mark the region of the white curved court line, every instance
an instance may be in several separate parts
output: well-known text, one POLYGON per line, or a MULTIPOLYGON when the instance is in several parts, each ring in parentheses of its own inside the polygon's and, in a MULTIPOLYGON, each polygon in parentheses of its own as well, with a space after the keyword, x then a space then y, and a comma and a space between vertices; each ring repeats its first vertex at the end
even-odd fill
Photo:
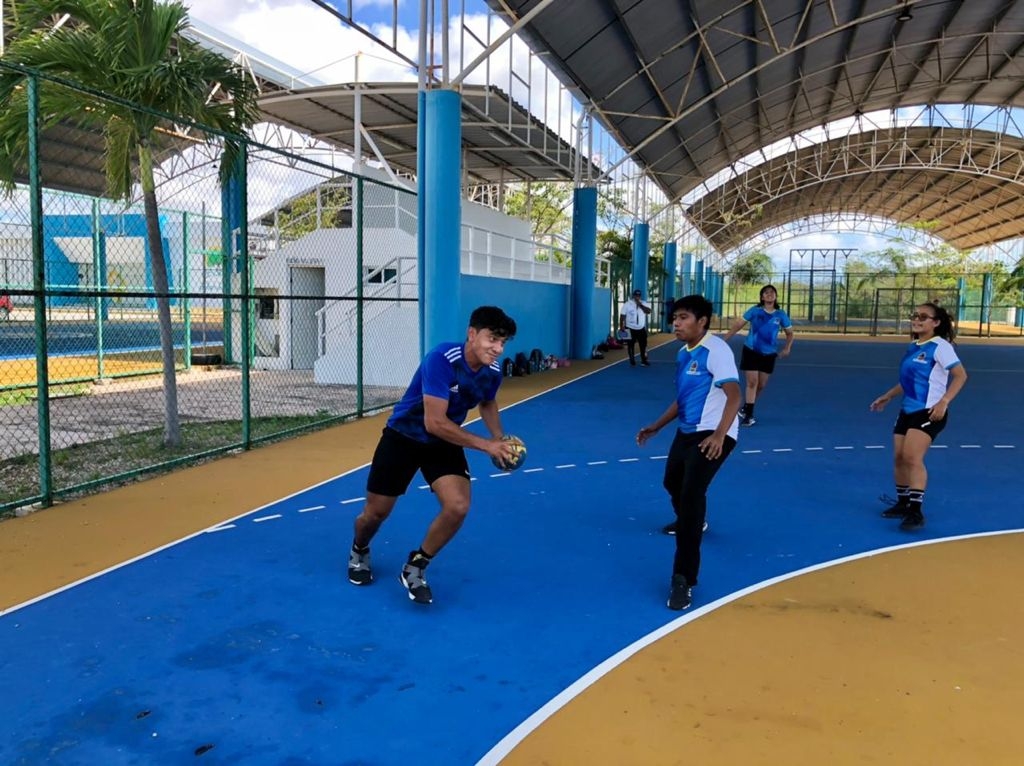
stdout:
POLYGON ((872 550, 820 563, 754 584, 714 601, 668 623, 634 642, 592 669, 553 698, 525 720, 501 740, 477 762, 476 766, 496 766, 529 735, 558 711, 603 677, 643 649, 692 621, 743 597, 778 583, 813 572, 864 558, 899 550, 929 545, 983 537, 1024 533, 1024 528, 969 534, 914 542, 872 550))

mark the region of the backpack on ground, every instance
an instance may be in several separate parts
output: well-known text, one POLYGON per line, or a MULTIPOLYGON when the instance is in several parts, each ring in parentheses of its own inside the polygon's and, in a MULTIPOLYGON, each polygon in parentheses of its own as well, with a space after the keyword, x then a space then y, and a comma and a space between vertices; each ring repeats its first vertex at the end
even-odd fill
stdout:
POLYGON ((524 376, 530 374, 530 367, 529 360, 525 353, 521 352, 516 352, 514 360, 513 376, 524 376))

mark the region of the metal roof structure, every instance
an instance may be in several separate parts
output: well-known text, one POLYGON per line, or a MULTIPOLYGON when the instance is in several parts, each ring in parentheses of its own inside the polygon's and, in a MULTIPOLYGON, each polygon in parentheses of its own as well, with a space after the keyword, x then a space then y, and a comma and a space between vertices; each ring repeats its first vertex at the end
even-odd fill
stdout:
POLYGON ((1024 235, 1024 139, 981 130, 912 126, 855 133, 789 152, 743 172, 694 202, 687 210, 692 221, 719 251, 735 249, 753 234, 801 216, 824 212, 849 211, 917 224, 961 251, 1024 235))
MULTIPOLYGON (((389 166, 416 175, 417 83, 372 83, 325 85, 313 77, 306 76, 208 26, 199 25, 188 34, 200 44, 231 59, 248 71, 261 95, 259 105, 267 121, 295 129, 321 141, 351 151, 356 147, 356 103, 359 99, 359 120, 363 127, 363 147, 372 147, 379 160, 389 166)), ((498 184, 523 181, 573 181, 577 161, 575 149, 498 87, 465 84, 461 87, 463 159, 466 182, 474 184, 498 184)), ((41 173, 45 187, 98 196, 105 195, 104 138, 101 131, 64 123, 48 128, 44 135, 41 173)), ((173 159, 177 151, 202 143, 197 138, 165 131, 165 142, 157 158, 160 163, 173 159)), ((589 172, 600 173, 595 166, 589 172)))
MULTIPOLYGON (((363 144, 372 146, 379 160, 414 175, 416 171, 418 93, 416 83, 351 83, 280 91, 261 97, 259 105, 267 120, 292 127, 317 139, 352 150, 356 144, 357 99, 359 120, 363 127, 363 144)), ((463 170, 471 183, 496 183, 526 181, 573 181, 577 153, 570 145, 501 90, 493 86, 464 84, 461 89, 462 116, 463 170)))
MULTIPOLYGON (((925 104, 979 104, 1024 107, 1024 2, 1020 0, 856 0, 692 0, 577 0, 571 3, 552 3, 521 25, 519 33, 673 202, 680 200, 704 182, 760 148, 814 127, 873 111, 925 104)), ((1008 198, 1020 190, 999 192, 1004 181, 992 174, 973 192, 964 178, 972 159, 965 159, 954 180, 946 179, 951 167, 923 167, 918 157, 909 158, 907 169, 887 168, 872 180, 841 168, 799 193, 778 194, 769 202, 763 194, 735 192, 714 197, 727 207, 712 215, 713 198, 704 198, 694 221, 719 247, 728 248, 742 240, 741 230, 723 219, 791 221, 806 215, 808 198, 847 209, 862 205, 885 216, 938 219, 942 237, 962 248, 1022 234, 1008 198), (953 202, 967 198, 974 207, 963 211, 953 202), (995 208, 992 215, 983 214, 984 204, 995 208), (737 209, 748 202, 761 208, 737 209)), ((807 156, 794 156, 759 173, 762 193, 775 194, 785 185, 777 176, 805 166, 807 156)), ((487 0, 492 9, 514 25, 538 5, 538 0, 487 0)), ((876 155, 899 156, 908 136, 876 132, 866 135, 876 155)), ((944 153, 943 143, 929 144, 926 133, 910 138, 918 154, 944 153)), ((963 136, 960 146, 974 146, 974 140, 963 136)))

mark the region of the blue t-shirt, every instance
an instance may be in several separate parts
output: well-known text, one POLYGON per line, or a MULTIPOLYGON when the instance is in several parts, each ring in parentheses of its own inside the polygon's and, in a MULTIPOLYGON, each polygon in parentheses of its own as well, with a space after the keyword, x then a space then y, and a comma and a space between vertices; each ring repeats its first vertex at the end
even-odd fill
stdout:
POLYGON ((761 354, 777 354, 776 342, 780 330, 792 328, 792 322, 784 310, 776 308, 771 314, 758 304, 747 310, 742 318, 751 324, 744 345, 754 351, 761 354))
POLYGON ((423 396, 427 395, 448 399, 447 417, 458 426, 463 423, 469 410, 483 402, 493 401, 503 378, 498 362, 474 371, 470 369, 463 356, 464 343, 445 342, 439 345, 428 353, 414 375, 408 388, 396 407, 387 425, 402 434, 417 441, 427 443, 441 441, 438 437, 429 434, 425 429, 423 396))
MULTIPOLYGON (((686 433, 718 429, 728 398, 721 387, 728 382, 738 382, 739 378, 734 356, 727 343, 719 337, 708 333, 693 347, 684 346, 677 354, 676 381, 679 431, 686 433)), ((738 419, 734 418, 727 434, 735 439, 738 431, 738 419)))
POLYGON ((949 375, 948 371, 961 363, 952 345, 943 338, 934 337, 924 341, 914 341, 908 347, 900 366, 900 382, 904 395, 901 408, 903 412, 910 413, 930 408, 946 393, 949 375))

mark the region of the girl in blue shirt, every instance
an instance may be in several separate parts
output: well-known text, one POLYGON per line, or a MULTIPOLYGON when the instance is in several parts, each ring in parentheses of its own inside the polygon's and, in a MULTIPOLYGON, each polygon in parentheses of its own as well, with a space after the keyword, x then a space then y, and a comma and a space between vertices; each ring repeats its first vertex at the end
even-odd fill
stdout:
POLYGON ((918 305, 910 316, 913 341, 907 349, 901 362, 899 382, 869 405, 872 411, 881 411, 890 400, 903 394, 902 406, 894 427, 894 474, 897 492, 897 502, 881 514, 887 518, 902 518, 900 528, 909 532, 924 527, 922 507, 927 478, 924 457, 933 441, 947 424, 947 407, 961 390, 967 379, 967 374, 951 343, 954 333, 951 317, 945 309, 933 303, 918 305))
POLYGON ((745 375, 745 402, 740 412, 740 424, 746 426, 755 425, 754 409, 758 397, 765 387, 770 376, 774 371, 776 359, 780 357, 785 358, 790 353, 794 337, 791 320, 786 312, 779 307, 777 290, 772 284, 763 286, 759 295, 759 304, 748 309, 741 318, 736 319, 724 337, 727 342, 746 324, 751 323, 742 351, 740 369, 745 375), (786 341, 781 351, 777 350, 777 340, 780 330, 785 333, 786 341))

